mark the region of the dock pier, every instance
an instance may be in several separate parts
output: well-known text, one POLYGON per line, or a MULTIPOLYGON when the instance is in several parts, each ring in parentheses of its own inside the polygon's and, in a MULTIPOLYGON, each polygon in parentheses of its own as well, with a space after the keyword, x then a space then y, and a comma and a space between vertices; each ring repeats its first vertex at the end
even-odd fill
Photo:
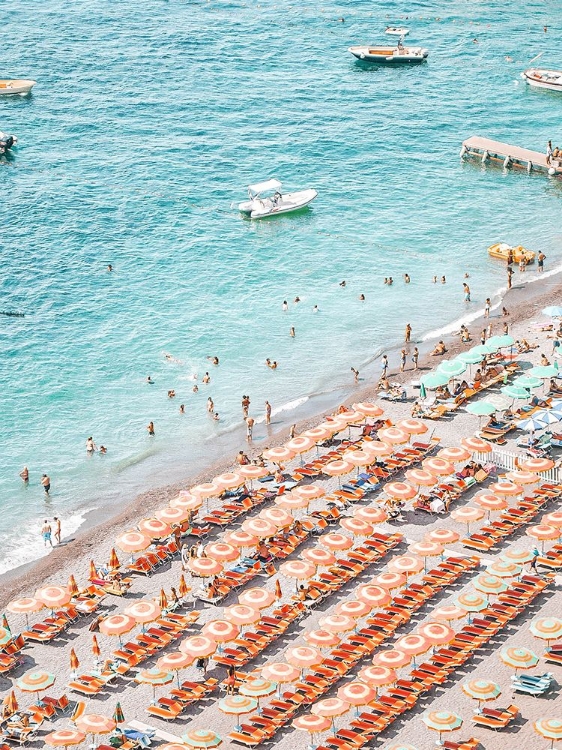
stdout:
POLYGON ((550 165, 546 160, 546 154, 507 144, 497 141, 477 136, 472 136, 463 142, 460 154, 461 159, 472 157, 480 159, 483 164, 489 162, 501 162, 504 168, 516 167, 525 169, 529 172, 534 170, 545 172, 550 175, 562 175, 562 158, 551 159, 550 165))

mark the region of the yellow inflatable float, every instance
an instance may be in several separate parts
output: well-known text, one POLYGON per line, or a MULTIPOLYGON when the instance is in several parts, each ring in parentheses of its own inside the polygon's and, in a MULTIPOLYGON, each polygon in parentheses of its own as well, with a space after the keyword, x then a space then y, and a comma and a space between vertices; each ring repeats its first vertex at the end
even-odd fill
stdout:
POLYGON ((491 245, 488 249, 489 256, 508 262, 519 263, 523 259, 526 265, 533 263, 535 259, 535 252, 529 250, 520 245, 518 246, 511 246, 503 242, 502 242, 491 245))

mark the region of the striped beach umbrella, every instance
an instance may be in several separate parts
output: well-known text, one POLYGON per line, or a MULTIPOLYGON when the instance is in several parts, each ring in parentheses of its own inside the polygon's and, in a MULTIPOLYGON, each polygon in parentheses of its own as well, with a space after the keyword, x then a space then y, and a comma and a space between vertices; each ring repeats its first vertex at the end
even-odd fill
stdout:
POLYGON ((471 454, 472 453, 465 448, 457 446, 453 446, 440 449, 437 454, 437 457, 453 463, 459 463, 470 459, 471 454))
POLYGON ((529 669, 535 666, 539 662, 539 657, 531 650, 522 647, 518 648, 506 646, 507 647, 502 648, 499 655, 501 660, 507 665, 513 667, 516 672, 520 669, 529 669))
POLYGON ((246 591, 239 595, 239 603, 256 609, 264 609, 269 607, 276 601, 276 597, 273 592, 263 588, 255 587, 246 591))
POLYGON ((198 510, 203 504, 203 500, 187 491, 180 491, 179 495, 171 500, 170 499, 169 505, 173 508, 177 508, 188 511, 198 510))
POLYGON ((551 470, 555 464, 553 460, 548 458, 527 458, 519 461, 519 469, 527 471, 541 473, 551 470))
POLYGON ((12 640, 12 634, 10 629, 4 626, 0 625, 0 647, 6 644, 12 640))
MULTIPOLYGON (((195 658, 204 658, 213 655, 217 649, 217 641, 204 635, 189 636, 181 642, 179 646, 179 651, 195 658)), ((228 640, 234 640, 237 636, 239 632, 238 628, 228 623, 231 628, 231 636, 228 640)))
POLYGON ((544 515, 541 520, 541 523, 551 526, 558 529, 562 528, 562 511, 558 510, 544 515))
POLYGON ((124 614, 134 619, 137 623, 142 624, 155 621, 157 619, 161 616, 161 608, 155 601, 149 600, 141 600, 131 604, 124 609, 124 614))
POLYGON ((322 663, 324 658, 320 650, 311 646, 294 646, 287 649, 285 653, 286 661, 293 666, 302 670, 307 669, 322 663))
POLYGON ((488 605, 487 599, 478 592, 464 592, 457 597, 454 602, 456 605, 468 612, 479 612, 486 608, 488 605))
POLYGON ((442 556, 444 552, 444 548, 443 545, 436 542, 428 541, 422 541, 414 543, 408 548, 410 552, 424 559, 424 566, 427 571, 427 557, 442 556))
POLYGON ((340 633, 349 631, 355 629, 355 623, 354 619, 347 615, 332 614, 319 619, 319 626, 324 629, 334 633, 340 633))
POLYGON ((409 500, 414 498, 418 493, 417 489, 410 484, 406 482, 394 481, 396 482, 390 482, 384 485, 384 490, 385 494, 394 500, 409 500))
POLYGON ((248 625, 253 624, 259 621, 261 617, 259 610, 244 604, 236 604, 224 609, 224 617, 228 622, 242 627, 248 625))
POLYGON ((293 524, 295 519, 289 512, 279 507, 264 508, 259 514, 259 517, 274 524, 279 529, 283 529, 287 528, 293 524))
POLYGON ((211 542, 205 546, 204 550, 207 557, 219 562, 232 561, 236 560, 240 555, 239 548, 224 542, 211 542))
POLYGON ((326 440, 330 439, 334 433, 329 429, 327 427, 323 427, 319 425, 319 426, 310 429, 303 432, 302 436, 313 440, 317 444, 326 440))
POLYGON ((463 619, 467 615, 467 611, 464 609, 455 605, 446 605, 432 610, 431 615, 432 619, 438 621, 447 621, 450 625, 451 621, 463 619))
POLYGON ((556 640, 562 637, 562 620, 556 617, 541 617, 532 621, 530 625, 530 632, 536 637, 547 641, 547 643, 551 640, 556 640))
POLYGON ((136 626, 136 620, 131 616, 124 614, 116 614, 105 618, 100 622, 99 627, 100 632, 104 635, 122 637, 120 636, 130 631, 136 626))
POLYGON ((151 539, 163 539, 171 535, 171 529, 170 525, 156 518, 145 518, 138 523, 138 527, 141 533, 147 536, 151 539))
POLYGON ((422 720, 426 726, 430 729, 438 732, 439 736, 439 742, 441 742, 442 733, 454 731, 462 726, 463 720, 461 716, 455 713, 448 711, 426 711, 422 716, 422 720))
POLYGON ((489 595, 497 595, 508 589, 507 585, 500 576, 485 574, 480 575, 474 580, 473 585, 476 590, 489 595))
POLYGON ((396 648, 379 651, 373 658, 372 663, 376 666, 383 666, 392 669, 397 669, 410 663, 411 659, 410 655, 396 648))
POLYGON ((500 511, 506 509, 508 505, 507 501, 503 498, 491 492, 487 492, 485 491, 475 496, 474 501, 476 504, 488 512, 488 518, 490 517, 490 513, 494 511, 500 511))
POLYGON ((253 518, 247 519, 242 523, 242 530, 246 531, 247 533, 260 539, 272 537, 277 533, 277 527, 272 523, 261 518, 253 518))
POLYGON ((86 734, 75 729, 59 729, 45 736, 43 741, 48 745, 54 747, 68 747, 81 744, 86 738, 86 734))
POLYGON ((159 670, 168 672, 169 671, 176 672, 178 687, 180 686, 179 673, 181 670, 189 666, 194 662, 195 658, 193 655, 179 651, 166 654, 158 659, 156 663, 156 666, 159 670))
POLYGON ((388 564, 388 570, 391 572, 400 573, 408 576, 412 574, 418 573, 423 569, 424 565, 423 561, 418 557, 411 555, 403 555, 392 558, 388 564))
POLYGON ((405 472, 405 476, 409 483, 413 484, 413 485, 430 487, 434 486, 439 480, 435 474, 423 469, 410 469, 405 472))
POLYGON ((134 677, 135 682, 142 684, 148 684, 153 686, 153 701, 156 697, 156 686, 168 684, 173 681, 174 677, 172 673, 166 670, 161 670, 157 668, 152 668, 148 669, 140 670, 134 677))
POLYGON ((344 460, 351 462, 355 466, 359 468, 367 466, 371 464, 375 461, 375 457, 370 453, 366 451, 360 450, 355 450, 351 451, 347 451, 344 455, 344 460))
POLYGON ((486 572, 494 576, 497 576, 501 578, 507 578, 519 576, 522 570, 521 566, 509 561, 501 560, 497 560, 486 568, 486 572))
POLYGON ((155 516, 158 521, 170 526, 173 524, 180 524, 190 518, 191 511, 184 508, 167 506, 155 512, 155 516))
POLYGON ((311 736, 311 750, 315 750, 314 739, 314 734, 323 732, 329 729, 332 724, 331 720, 327 717, 317 716, 313 714, 305 714, 298 717, 292 721, 292 725, 295 729, 308 732, 311 736))
POLYGON ((375 457, 386 457, 392 455, 394 452, 394 447, 387 443, 380 441, 374 440, 364 444, 362 447, 362 451, 369 453, 375 457))
MULTIPOLYGON (((253 712, 258 706, 257 700, 248 696, 237 694, 239 695, 229 695, 217 702, 219 710, 226 714, 230 714, 238 716, 253 712)), ((237 731, 241 731, 240 724, 237 724, 236 729, 237 731)))
POLYGON ((384 411, 381 407, 374 403, 370 402, 360 402, 352 404, 354 410, 363 414, 366 416, 377 417, 382 415, 384 411))
POLYGON ((412 633, 400 637, 395 643, 395 649, 412 657, 414 665, 416 656, 426 652, 431 648, 432 644, 428 639, 419 633, 412 633))
POLYGON ((551 739, 551 748, 553 748, 555 742, 562 739, 562 719, 556 718, 543 718, 534 722, 533 726, 536 732, 547 739, 551 739))
POLYGON ((125 722, 125 719, 123 711, 120 702, 117 702, 113 716, 113 721, 118 725, 125 722))
POLYGON ((401 573, 391 572, 383 572, 371 579, 370 583, 387 590, 391 590, 402 587, 407 581, 407 577, 401 573))
POLYGON ((265 459, 274 463, 283 462, 291 460, 296 454, 285 446, 279 446, 271 449, 264 450, 263 455, 265 459))
POLYGON ((376 689, 388 685, 393 684, 398 678, 398 676, 394 669, 382 666, 375 666, 373 665, 362 668, 359 672, 357 677, 363 682, 376 689))
POLYGON ((213 577, 222 572, 223 568, 221 563, 209 557, 193 558, 188 561, 188 568, 192 574, 198 577, 213 577))
POLYGON ((146 535, 137 530, 131 530, 123 533, 116 538, 116 543, 119 548, 125 552, 132 553, 143 551, 147 549, 152 543, 150 538, 146 535))
POLYGON ((557 376, 559 372, 558 366, 554 365, 541 365, 532 367, 528 370, 528 374, 535 377, 543 379, 552 378, 557 376))
POLYGON ((301 554, 302 559, 310 562, 317 566, 328 566, 336 564, 336 558, 333 553, 320 547, 314 547, 304 550, 301 554))
POLYGON ((311 645, 320 648, 330 648, 337 645, 340 641, 340 638, 334 633, 327 630, 319 629, 304 632, 304 640, 311 645))
POLYGON ((71 595, 66 587, 58 586, 47 586, 37 590, 35 593, 35 599, 39 600, 47 607, 54 609, 61 607, 70 602, 71 595))
POLYGON ((541 541, 541 548, 544 553, 545 540, 557 540, 560 535, 560 530, 547 524, 539 524, 526 529, 525 533, 538 541, 541 541))
POLYGON ((470 506, 465 506, 451 512, 451 518, 460 523, 466 523, 467 527, 467 534, 470 534, 470 523, 472 523, 483 518, 485 514, 483 510, 470 506))
POLYGON ((305 560, 291 560, 280 565, 279 572, 283 574, 284 576, 295 579, 297 587, 299 580, 306 580, 312 577, 316 571, 316 566, 310 562, 305 560))
POLYGON ((55 675, 47 672, 46 671, 29 671, 20 678, 16 680, 16 686, 23 692, 41 692, 47 689, 53 685, 55 681, 55 675))
POLYGON ((454 473, 454 467, 452 463, 442 458, 434 457, 425 459, 422 463, 422 466, 424 470, 429 472, 438 476, 447 476, 454 473))
POLYGON ((277 683, 278 687, 278 696, 280 696, 281 686, 288 683, 294 682, 300 678, 301 674, 300 670, 293 666, 284 662, 277 662, 266 665, 261 668, 261 675, 263 679, 277 683))
POLYGON ((508 481, 518 485, 524 485, 537 483, 539 479, 538 475, 534 472, 530 472, 521 470, 513 470, 515 471, 507 472, 505 476, 508 481))
POLYGON ((254 678, 243 683, 239 689, 239 694, 257 699, 257 710, 260 714, 260 698, 263 697, 268 696, 276 692, 277 688, 277 684, 272 681, 266 680, 262 678, 254 678))
POLYGON ((295 487, 292 491, 292 494, 296 497, 310 501, 321 498, 326 494, 326 490, 318 484, 311 484, 303 485, 295 487))
POLYGON ((437 543, 442 545, 455 543, 459 540, 460 536, 458 533, 450 529, 442 528, 434 529, 425 536, 426 541, 437 543))
POLYGON ((240 632, 239 624, 225 619, 219 619, 208 622, 202 629, 201 634, 206 640, 213 642, 210 644, 194 640, 202 636, 191 636, 183 641, 179 649, 184 650, 183 644, 188 644, 184 647, 187 648, 189 653, 195 653, 195 651, 201 648, 205 650, 209 650, 218 643, 225 643, 234 640, 239 636, 240 632))
POLYGON ((339 716, 347 712, 350 708, 350 704, 338 697, 333 698, 328 698, 318 701, 312 705, 311 710, 312 713, 319 716, 332 719, 332 727, 335 731, 335 717, 339 716))
POLYGON ((245 482, 245 477, 238 472, 227 472, 215 477, 213 481, 218 485, 226 490, 232 490, 242 486, 245 482))
POLYGON ((375 584, 370 583, 361 585, 356 592, 357 599, 368 604, 370 608, 377 607, 382 607, 390 603, 391 599, 387 589, 384 588, 375 584))
POLYGON ((95 735, 100 734, 107 734, 113 731, 116 726, 116 722, 111 718, 96 714, 85 714, 76 719, 75 723, 79 731, 89 734, 95 735))
POLYGON ((374 606, 364 600, 356 599, 358 600, 346 600, 338 604, 335 610, 337 614, 349 616, 357 619, 363 617, 369 613, 374 606))
POLYGON ((358 518, 349 517, 343 519, 340 524, 343 529, 350 532, 355 536, 361 536, 365 537, 373 535, 374 529, 372 525, 358 518))
POLYGON ((353 510, 353 517, 371 524, 378 524, 386 521, 388 517, 386 512, 383 509, 376 506, 368 506, 364 507, 360 507, 353 510))
POLYGON ((524 492, 524 488, 520 485, 514 483, 514 482, 503 480, 498 481, 489 486, 489 490, 494 494, 504 496, 516 496, 521 494, 524 492))
POLYGON ((465 363, 456 359, 452 360, 443 360, 438 366, 437 371, 441 372, 450 377, 457 377, 465 372, 467 368, 465 363))
POLYGON ((456 635, 453 629, 439 622, 427 622, 419 626, 418 633, 432 645, 443 645, 451 642, 456 635))
POLYGON ((239 466, 238 473, 245 478, 251 480, 257 480, 266 477, 272 473, 266 467, 250 464, 246 465, 239 466))
POLYGON ((353 541, 349 537, 338 532, 330 532, 319 537, 319 543, 331 550, 343 550, 348 549, 353 546, 353 541))
POLYGON ((534 556, 532 551, 529 549, 513 548, 515 549, 509 549, 502 553, 500 555, 501 560, 504 560, 508 562, 513 562, 522 565, 532 560, 534 556))
POLYGON ((351 705, 356 707, 356 713, 359 714, 359 706, 365 706, 377 697, 377 692, 374 688, 363 682, 359 681, 352 681, 339 688, 336 696, 343 701, 351 705))
POLYGON ((490 443, 482 439, 475 436, 469 436, 471 437, 464 438, 460 441, 462 446, 472 453, 487 453, 492 452, 493 448, 490 443))
MULTIPOLYGON (((218 497, 224 491, 222 487, 218 484, 213 481, 204 483, 203 483, 191 488, 190 492, 194 495, 204 500, 208 499, 212 497, 218 497)), ((238 473, 242 474, 242 470, 238 473)))
POLYGON ((209 748, 218 747, 222 742, 222 738, 212 730, 208 729, 191 729, 182 735, 183 746, 178 743, 177 748, 172 748, 167 745, 163 746, 158 750, 179 750, 186 745, 193 748, 209 748))
POLYGON ((256 547, 259 543, 259 538, 242 530, 238 530, 227 533, 224 538, 224 542, 236 547, 256 547))
POLYGON ((426 424, 419 419, 413 418, 401 419, 397 424, 396 427, 411 435, 418 434, 423 434, 427 432, 428 428, 426 424))
POLYGON ((10 601, 6 607, 9 612, 16 614, 25 614, 27 625, 29 625, 29 614, 37 612, 44 608, 44 603, 33 597, 26 597, 10 601))
POLYGON ((275 498, 274 502, 276 506, 282 509, 290 511, 307 508, 311 501, 307 498, 299 495, 294 494, 294 492, 289 492, 275 498))
POLYGON ((500 686, 496 683, 488 680, 478 679, 474 679, 463 683, 461 687, 464 693, 470 697, 478 701, 479 706, 482 702, 496 699, 501 693, 500 686))

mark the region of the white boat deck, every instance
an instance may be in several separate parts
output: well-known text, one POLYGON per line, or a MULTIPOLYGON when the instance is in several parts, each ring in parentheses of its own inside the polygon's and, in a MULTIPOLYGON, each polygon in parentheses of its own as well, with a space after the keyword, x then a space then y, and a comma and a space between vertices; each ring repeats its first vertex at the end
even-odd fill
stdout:
POLYGON ((546 154, 527 149, 486 138, 477 136, 472 136, 463 142, 463 146, 466 151, 466 156, 476 156, 480 157, 487 151, 490 159, 491 160, 504 162, 507 157, 511 158, 512 166, 527 168, 530 162, 532 168, 547 172, 552 166, 558 174, 562 174, 562 166, 559 161, 555 160, 549 165, 546 160, 546 154))

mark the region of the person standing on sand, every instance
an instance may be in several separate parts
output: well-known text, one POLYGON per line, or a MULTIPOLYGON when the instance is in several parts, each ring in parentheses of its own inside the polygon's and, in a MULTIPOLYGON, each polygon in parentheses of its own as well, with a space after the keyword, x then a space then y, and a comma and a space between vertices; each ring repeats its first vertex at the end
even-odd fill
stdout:
POLYGON ((291 439, 295 437, 296 431, 296 424, 292 424, 294 425, 291 425, 289 434, 290 438, 291 439))
POLYGON ((59 518, 54 516, 53 520, 55 525, 54 532, 55 539, 58 545, 59 544, 61 543, 61 522, 59 518))
POLYGON ((481 333, 481 345, 484 345, 486 341, 486 329, 483 329, 481 333))
POLYGON ((508 335, 509 331, 509 327, 507 322, 504 322, 503 327, 503 333, 504 335, 508 335))
POLYGON ((155 434, 155 430, 153 421, 151 421, 147 426, 146 430, 147 429, 149 436, 154 436, 155 434))
POLYGON ((411 337, 411 326, 408 322, 405 329, 405 343, 410 343, 411 337))
POLYGON ((538 256, 538 272, 542 274, 544 267, 544 260, 546 259, 546 255, 541 251, 538 256))
POLYGON ((50 478, 47 474, 43 474, 41 480, 41 485, 43 486, 45 494, 49 495, 51 485, 50 478))
POLYGON ((251 442, 252 440, 253 427, 255 423, 255 421, 252 417, 248 416, 245 420, 246 421, 247 429, 247 438, 248 442, 251 442))
POLYGON ((401 351, 400 360, 400 372, 404 372, 406 361, 406 349, 402 349, 401 351))
POLYGON ((485 318, 489 318, 490 314, 491 306, 491 302, 490 298, 486 298, 484 316, 485 318))
POLYGON ((243 395, 241 403, 242 407, 243 417, 245 418, 247 417, 249 412, 250 400, 249 396, 245 395, 243 395))
POLYGON ((508 265, 507 272, 507 288, 510 289, 512 288, 512 277, 514 273, 513 269, 509 266, 508 265))
POLYGON ((266 425, 270 425, 271 421, 271 404, 266 399, 265 404, 265 423, 266 425))
POLYGON ((27 466, 24 466, 22 470, 19 474, 19 475, 24 483, 27 484, 29 481, 29 472, 27 466))
POLYGON ((44 546, 47 546, 47 542, 53 547, 51 536, 52 531, 51 527, 46 519, 45 520, 41 532, 44 542, 44 546))
POLYGON ((382 356, 381 367, 381 379, 385 379, 387 375, 388 365, 388 358, 386 354, 382 356))
POLYGON ((419 352, 418 347, 415 347, 412 356, 412 361, 414 366, 414 370, 418 370, 418 364, 419 352))
POLYGON ((356 368, 352 367, 351 366, 351 371, 354 375, 354 382, 357 383, 358 383, 359 379, 359 372, 356 368))

